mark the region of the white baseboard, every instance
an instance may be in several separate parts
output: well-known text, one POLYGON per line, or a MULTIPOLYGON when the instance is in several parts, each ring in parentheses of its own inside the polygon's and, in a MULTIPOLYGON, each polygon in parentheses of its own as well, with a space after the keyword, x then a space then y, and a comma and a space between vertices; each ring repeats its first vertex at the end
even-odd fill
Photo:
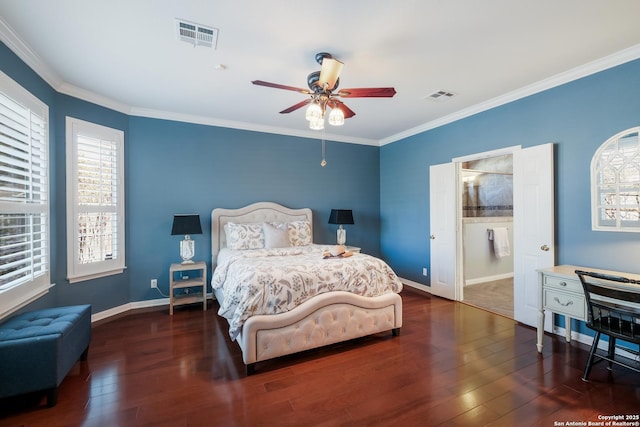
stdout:
POLYGON ((426 292, 431 293, 431 289, 430 286, 416 282, 412 281, 408 279, 400 278, 399 276, 399 280, 403 283, 403 285, 426 292))
MULTIPOLYGON (((571 340, 576 341, 591 346, 594 338, 591 336, 580 333, 576 331, 571 331, 571 340)), ((638 356, 620 347, 616 347, 615 354, 624 357, 634 360, 638 360, 638 356)), ((566 329, 562 327, 554 326, 552 333, 560 336, 564 341, 566 334, 566 329)), ((604 351, 608 350, 608 342, 601 339, 598 345, 598 349, 604 350, 604 351)))
MULTIPOLYGON (((169 306, 169 298, 161 298, 159 299, 132 302, 116 307, 96 313, 92 314, 91 319, 92 323, 112 317, 132 310, 146 308, 162 306, 169 306)), ((215 299, 212 294, 207 294, 207 299, 215 299)))
POLYGON ((466 286, 483 283, 487 282, 500 280, 514 277, 514 272, 509 272, 511 273, 506 273, 497 275, 465 280, 465 286, 466 286))

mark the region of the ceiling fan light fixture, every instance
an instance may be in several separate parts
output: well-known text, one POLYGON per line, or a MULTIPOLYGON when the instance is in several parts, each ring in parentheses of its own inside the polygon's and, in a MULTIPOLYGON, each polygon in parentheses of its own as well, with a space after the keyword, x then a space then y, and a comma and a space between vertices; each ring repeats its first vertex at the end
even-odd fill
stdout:
POLYGON ((315 119, 322 119, 322 115, 323 115, 322 109, 318 103, 319 102, 312 102, 307 109, 305 115, 306 120, 311 121, 315 119))
POLYGON ((309 128, 313 130, 323 130, 325 126, 324 119, 326 114, 330 126, 344 126, 345 119, 353 117, 356 113, 344 103, 336 99, 337 97, 352 98, 391 98, 397 93, 393 87, 351 88, 337 90, 340 81, 339 77, 344 64, 331 56, 328 52, 316 53, 316 61, 321 64, 321 70, 310 73, 307 77, 307 89, 259 80, 254 80, 250 83, 255 85, 297 92, 309 96, 304 100, 293 105, 279 112, 281 114, 290 113, 306 106, 305 118, 309 123, 309 128))
POLYGON ((333 126, 341 126, 345 123, 344 122, 345 119, 343 111, 338 107, 333 107, 329 115, 328 120, 329 124, 333 126))
POLYGON ((313 130, 320 130, 324 129, 324 119, 321 117, 317 117, 319 118, 314 118, 310 120, 309 124, 309 128, 313 130))

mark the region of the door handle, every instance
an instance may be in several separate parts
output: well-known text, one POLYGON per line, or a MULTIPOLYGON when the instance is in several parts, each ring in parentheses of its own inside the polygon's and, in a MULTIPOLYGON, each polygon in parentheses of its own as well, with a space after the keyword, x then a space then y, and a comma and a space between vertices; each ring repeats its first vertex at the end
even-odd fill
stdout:
POLYGON ((435 239, 435 235, 430 235, 430 239, 433 240, 435 239))
POLYGON ((547 252, 545 251, 549 251, 549 249, 550 249, 548 245, 542 245, 540 248, 541 250, 547 252))

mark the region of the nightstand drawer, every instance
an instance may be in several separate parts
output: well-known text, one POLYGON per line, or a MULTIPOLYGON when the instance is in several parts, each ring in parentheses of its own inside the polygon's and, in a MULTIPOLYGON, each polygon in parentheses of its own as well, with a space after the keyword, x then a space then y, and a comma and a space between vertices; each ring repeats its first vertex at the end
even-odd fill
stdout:
POLYGON ((583 289, 581 284, 577 276, 575 280, 554 276, 545 275, 545 281, 544 285, 545 289, 551 288, 566 291, 576 292, 583 293, 583 289))
POLYGON ((578 319, 584 319, 586 316, 586 304, 584 295, 580 295, 572 293, 559 292, 553 289, 544 289, 544 308, 559 314, 563 314, 578 319))

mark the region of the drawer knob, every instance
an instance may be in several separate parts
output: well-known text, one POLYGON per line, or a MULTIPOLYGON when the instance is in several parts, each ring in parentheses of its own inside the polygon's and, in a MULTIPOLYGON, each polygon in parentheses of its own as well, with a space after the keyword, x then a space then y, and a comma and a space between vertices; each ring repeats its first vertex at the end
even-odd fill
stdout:
POLYGON ((549 251, 550 249, 548 245, 543 245, 539 248, 543 251, 549 251))
POLYGON ((570 300, 566 303, 562 303, 559 299, 558 297, 554 297, 554 301, 558 303, 560 305, 564 307, 565 307, 569 306, 573 304, 573 302, 574 301, 570 300))
POLYGON ((567 283, 563 281, 564 282, 560 282, 559 285, 565 287, 567 286, 567 283))

